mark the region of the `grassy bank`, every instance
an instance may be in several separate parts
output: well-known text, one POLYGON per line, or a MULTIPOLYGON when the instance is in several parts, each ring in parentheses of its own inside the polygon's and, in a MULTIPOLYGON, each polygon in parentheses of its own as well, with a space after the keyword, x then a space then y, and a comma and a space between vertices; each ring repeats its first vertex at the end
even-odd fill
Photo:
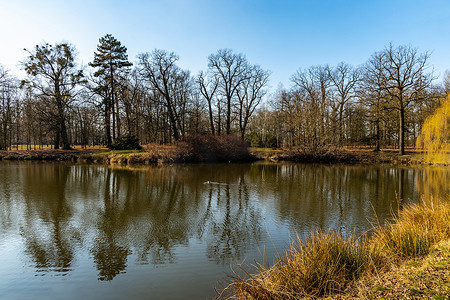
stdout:
POLYGON ((174 162, 177 158, 174 147, 170 146, 148 146, 148 150, 110 150, 103 147, 98 147, 89 149, 59 150, 50 149, 32 150, 28 150, 0 151, 0 160, 52 161, 92 162, 94 163, 111 164, 144 164, 164 162, 174 162))
MULTIPOLYGON (((436 290, 422 291, 412 284, 407 292, 420 294, 435 293, 435 297, 448 296, 449 287, 447 277, 439 277, 449 273, 450 262, 448 253, 450 234, 450 198, 444 199, 423 199, 420 203, 408 206, 401 210, 396 218, 384 226, 375 226, 372 233, 360 237, 344 236, 335 232, 315 232, 303 243, 299 236, 284 253, 278 257, 276 264, 269 267, 258 264, 256 274, 246 278, 236 277, 232 284, 222 294, 232 299, 259 299, 350 298, 388 297, 388 291, 393 298, 402 298, 401 294, 395 294, 395 288, 386 284, 390 282, 397 283, 404 282, 407 278, 401 270, 401 266, 407 262, 413 265, 424 266, 434 261, 442 268, 427 283, 427 277, 423 278, 423 286, 437 286, 436 290), (390 281, 386 278, 394 278, 396 273, 399 278, 390 281), (439 256, 436 251, 447 254, 439 256), (448 285, 438 283, 446 280, 448 285), (442 259, 436 262, 437 255, 442 259)), ((399 288, 405 289, 404 284, 400 284, 399 288)))
POLYGON ((253 161, 258 159, 249 152, 247 145, 238 137, 230 135, 217 136, 207 135, 191 135, 173 145, 160 145, 154 144, 144 145, 142 150, 110 150, 104 147, 86 148, 88 149, 76 148, 72 150, 60 150, 48 149, 0 151, 0 160, 34 160, 57 161, 89 162, 111 164, 142 164, 165 163, 215 162, 232 162, 253 161))
MULTIPOLYGON (((21 149, 10 151, 0 151, 0 160, 32 160, 57 161, 90 162, 108 164, 143 164, 166 163, 201 162, 222 162, 253 161, 258 159, 270 161, 287 161, 305 163, 328 163, 365 164, 384 163, 410 165, 415 164, 430 164, 423 153, 410 149, 406 155, 400 156, 395 150, 387 149, 375 152, 370 149, 360 148, 345 148, 338 151, 332 151, 319 154, 312 154, 290 149, 248 148, 243 144, 230 138, 219 141, 211 141, 211 138, 198 136, 188 143, 183 141, 176 145, 160 145, 152 144, 143 146, 143 150, 110 150, 104 147, 89 147, 85 149, 77 147, 72 150, 56 150, 48 148, 32 150, 21 149)), ((440 165, 450 165, 450 154, 444 157, 440 155, 440 160, 432 164, 440 165)))
MULTIPOLYGON (((401 264, 391 269, 391 270, 361 281, 350 290, 348 292, 345 299, 359 299, 363 298, 368 299, 416 299, 420 298, 425 299, 433 299, 440 300, 449 299, 450 295, 450 240, 445 240, 440 242, 431 248, 430 253, 421 259, 406 260, 401 264)), ((336 295, 334 299, 344 299, 343 295, 336 295)))
POLYGON ((354 148, 346 147, 344 148, 314 153, 304 151, 297 149, 286 149, 254 148, 250 148, 250 152, 257 157, 263 159, 273 161, 287 161, 303 163, 334 163, 357 164, 389 163, 394 164, 402 164, 404 165, 421 164, 450 165, 450 153, 444 155, 440 155, 439 160, 435 159, 430 164, 428 157, 422 151, 418 151, 410 147, 405 155, 399 155, 397 149, 383 149, 380 151, 374 151, 370 148, 354 148))

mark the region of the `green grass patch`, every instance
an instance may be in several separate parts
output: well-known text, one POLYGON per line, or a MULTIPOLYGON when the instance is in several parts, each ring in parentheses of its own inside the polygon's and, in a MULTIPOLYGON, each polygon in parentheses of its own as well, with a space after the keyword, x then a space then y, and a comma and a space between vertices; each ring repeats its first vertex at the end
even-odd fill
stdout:
POLYGON ((408 263, 407 266, 408 267, 415 268, 420 266, 423 264, 419 261, 412 261, 408 263))

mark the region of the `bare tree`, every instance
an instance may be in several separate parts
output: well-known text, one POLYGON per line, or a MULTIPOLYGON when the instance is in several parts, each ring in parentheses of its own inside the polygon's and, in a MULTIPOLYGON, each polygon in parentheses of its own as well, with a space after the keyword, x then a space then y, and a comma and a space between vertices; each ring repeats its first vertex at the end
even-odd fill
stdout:
POLYGON ((344 111, 348 102, 352 100, 355 96, 356 92, 356 86, 360 79, 360 71, 347 64, 348 63, 340 62, 337 67, 329 70, 329 77, 333 85, 335 90, 335 94, 334 103, 335 105, 334 110, 337 114, 338 119, 337 122, 338 131, 337 134, 337 143, 339 147, 343 147, 343 123, 344 111))
POLYGON ((369 61, 368 69, 373 69, 372 72, 377 73, 381 75, 379 88, 385 93, 387 97, 383 99, 385 102, 385 108, 397 111, 399 115, 399 155, 405 154, 405 115, 409 106, 416 104, 424 100, 427 89, 431 86, 433 79, 432 72, 428 71, 429 67, 428 62, 430 56, 430 52, 419 54, 417 49, 407 46, 400 46, 396 48, 391 44, 382 51, 374 53, 369 61))
POLYGON ((212 72, 219 82, 220 93, 223 97, 225 101, 225 112, 226 134, 231 134, 232 112, 232 108, 233 104, 236 99, 236 94, 238 89, 248 76, 248 63, 244 55, 234 53, 229 49, 219 49, 216 54, 211 54, 208 58, 208 66, 211 72, 212 72))
POLYGON ((241 83, 241 88, 237 90, 238 104, 239 126, 241 134, 241 138, 244 139, 246 129, 250 118, 266 93, 267 91, 264 89, 267 85, 270 72, 262 69, 261 67, 256 65, 251 68, 248 73, 245 80, 241 83))
POLYGON ((375 151, 379 151, 381 148, 381 124, 385 117, 386 117, 384 103, 384 99, 386 99, 386 94, 382 88, 383 84, 382 65, 383 61, 381 56, 371 57, 368 63, 364 65, 362 79, 359 83, 358 90, 357 92, 360 100, 367 109, 367 117, 369 121, 374 123, 375 127, 375 151))
POLYGON ((331 135, 328 129, 329 125, 330 95, 330 90, 331 82, 327 66, 313 66, 304 71, 299 70, 291 77, 291 81, 294 83, 298 100, 303 102, 303 119, 305 117, 307 134, 304 142, 306 147, 313 151, 320 151, 322 147, 327 147, 330 145, 331 135))
POLYGON ((154 90, 158 92, 164 99, 174 139, 178 141, 183 134, 183 115, 185 111, 186 93, 187 83, 190 79, 190 75, 188 71, 181 70, 176 64, 178 57, 175 53, 156 49, 151 54, 145 53, 139 55, 141 74, 154 90))
POLYGON ((82 70, 76 69, 75 60, 75 49, 72 45, 63 42, 53 46, 47 43, 40 45, 36 45, 35 49, 31 51, 26 50, 29 55, 26 60, 22 63, 24 69, 28 75, 28 79, 23 83, 28 85, 36 92, 43 97, 49 99, 55 110, 55 116, 57 124, 56 131, 55 149, 59 148, 60 137, 62 140, 63 149, 70 149, 70 145, 66 126, 67 110, 73 99, 73 95, 78 84, 83 82, 83 75, 82 70))
POLYGON ((197 77, 197 81, 199 85, 201 94, 207 102, 208 106, 208 111, 210 127, 211 132, 214 136, 215 132, 213 110, 213 100, 219 85, 219 77, 212 77, 204 78, 207 76, 201 71, 197 77))
POLYGON ((9 75, 7 70, 0 64, 0 149, 6 149, 11 146, 12 133, 12 129, 14 106, 14 101, 17 97, 18 93, 17 92, 18 87, 17 80, 13 76, 9 75))

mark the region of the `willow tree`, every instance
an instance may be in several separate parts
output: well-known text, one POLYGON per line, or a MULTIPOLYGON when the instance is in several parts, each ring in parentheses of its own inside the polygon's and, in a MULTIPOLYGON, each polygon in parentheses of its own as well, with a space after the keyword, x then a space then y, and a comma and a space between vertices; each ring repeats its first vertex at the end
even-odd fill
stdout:
POLYGON ((32 50, 25 50, 29 55, 22 63, 24 69, 28 75, 27 80, 23 81, 23 85, 29 86, 45 103, 46 109, 51 112, 52 120, 47 121, 55 124, 54 128, 56 132, 55 139, 55 149, 59 149, 60 143, 62 143, 63 149, 70 149, 70 144, 67 132, 67 114, 70 106, 74 98, 74 94, 78 85, 84 81, 82 70, 77 69, 75 61, 75 48, 71 45, 63 42, 53 45, 46 43, 37 46, 32 50))
POLYGON ((447 96, 439 108, 430 116, 426 119, 416 143, 416 147, 425 149, 428 161, 437 160, 441 160, 450 154, 450 96, 447 96))

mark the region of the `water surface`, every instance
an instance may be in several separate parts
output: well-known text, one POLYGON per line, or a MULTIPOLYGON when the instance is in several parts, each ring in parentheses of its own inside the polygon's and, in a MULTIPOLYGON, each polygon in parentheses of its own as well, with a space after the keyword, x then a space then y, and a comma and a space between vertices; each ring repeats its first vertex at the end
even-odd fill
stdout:
POLYGON ((422 194, 435 195, 449 193, 450 168, 423 167, 413 168, 385 166, 342 166, 262 163, 250 164, 171 165, 129 168, 94 165, 75 165, 59 163, 4 163, 0 164, 0 299, 27 299, 34 298, 57 299, 203 299, 215 296, 214 287, 223 287, 231 266, 244 260, 249 264, 260 260, 263 252, 271 262, 277 250, 285 249, 294 230, 303 236, 315 229, 332 229, 347 233, 361 234, 369 229, 375 215, 381 223, 400 205, 417 200, 422 194))

